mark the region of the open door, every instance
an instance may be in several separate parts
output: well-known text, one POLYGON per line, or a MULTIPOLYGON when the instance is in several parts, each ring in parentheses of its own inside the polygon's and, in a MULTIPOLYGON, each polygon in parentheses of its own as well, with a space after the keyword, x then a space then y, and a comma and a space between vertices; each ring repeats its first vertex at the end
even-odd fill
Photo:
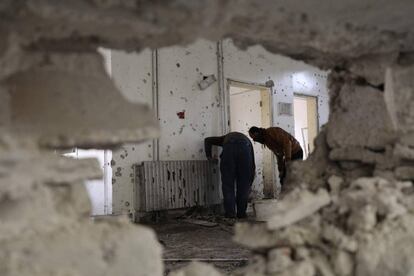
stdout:
MULTIPOLYGON (((235 131, 240 132, 248 136, 248 131, 250 127, 255 126, 266 128, 270 127, 271 123, 271 95, 270 88, 263 85, 256 85, 233 81, 229 81, 228 84, 230 103, 230 131, 235 131)), ((272 153, 264 148, 261 144, 252 142, 254 149, 256 168, 256 178, 252 186, 252 191, 254 198, 273 197, 276 189, 273 179, 273 170, 272 153)))
POLYGON ((316 138, 318 131, 318 124, 317 101, 317 97, 312 96, 298 95, 294 95, 294 112, 295 134, 295 138, 299 141, 304 152, 304 158, 305 160, 314 149, 314 139, 316 138))

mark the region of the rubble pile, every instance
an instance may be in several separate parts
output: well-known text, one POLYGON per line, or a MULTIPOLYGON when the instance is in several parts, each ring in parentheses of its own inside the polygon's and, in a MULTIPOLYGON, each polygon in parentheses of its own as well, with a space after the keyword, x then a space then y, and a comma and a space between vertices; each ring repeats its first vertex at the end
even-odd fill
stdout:
MULTIPOLYGON (((279 202, 279 209, 287 208, 296 202, 296 209, 301 209, 306 216, 298 217, 296 213, 276 212, 273 218, 266 223, 252 225, 247 223, 237 224, 235 240, 239 243, 251 249, 266 267, 258 275, 279 275, 304 276, 321 275, 325 276, 334 275, 346 276, 351 275, 410 275, 414 268, 410 260, 410 253, 414 248, 414 235, 411 230, 414 225, 414 194, 412 190, 413 182, 390 181, 377 177, 366 177, 357 179, 349 183, 342 181, 340 189, 328 191, 319 192, 310 197, 308 189, 296 189, 285 197, 283 201, 279 202), (309 205, 320 206, 325 202, 327 194, 330 200, 329 204, 321 207, 310 214, 309 205)), ((239 275, 254 275, 247 272, 241 271, 239 275)), ((336 180, 343 180, 336 176, 336 180)), ((334 182, 332 177, 329 182, 334 182)))

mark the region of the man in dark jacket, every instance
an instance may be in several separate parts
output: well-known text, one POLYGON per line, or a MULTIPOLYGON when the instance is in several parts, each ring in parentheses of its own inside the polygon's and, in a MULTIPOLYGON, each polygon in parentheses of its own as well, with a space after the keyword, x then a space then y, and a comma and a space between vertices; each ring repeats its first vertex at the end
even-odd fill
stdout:
POLYGON ((280 181, 282 186, 286 175, 286 163, 291 161, 303 159, 303 151, 301 147, 299 142, 290 134, 282 129, 278 127, 271 127, 266 129, 253 126, 249 130, 249 136, 255 141, 265 145, 267 147, 276 155, 278 166, 280 181))
POLYGON ((221 146, 223 149, 221 155, 220 169, 222 181, 222 189, 224 201, 225 216, 229 218, 242 218, 247 217, 246 212, 250 190, 255 174, 255 166, 253 146, 249 138, 242 133, 232 132, 226 135, 218 137, 209 137, 204 140, 205 146, 205 151, 206 155, 209 160, 214 160, 212 157, 212 146, 221 146), (235 208, 237 204, 237 215, 235 208), (235 189, 235 181, 236 183, 236 192, 235 189))

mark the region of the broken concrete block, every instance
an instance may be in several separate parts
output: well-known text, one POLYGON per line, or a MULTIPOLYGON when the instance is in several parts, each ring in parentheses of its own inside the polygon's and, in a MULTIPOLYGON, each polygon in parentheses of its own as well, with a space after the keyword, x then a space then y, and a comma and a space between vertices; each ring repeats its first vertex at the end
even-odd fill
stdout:
POLYGON ((253 250, 267 250, 278 247, 294 246, 298 246, 306 244, 315 244, 318 240, 319 231, 313 226, 309 224, 305 226, 293 226, 288 229, 283 229, 276 231, 272 231, 268 229, 265 223, 259 224, 237 223, 235 227, 235 235, 233 238, 234 241, 253 250))
POLYGON ((267 257, 267 273, 276 273, 281 272, 285 270, 290 266, 293 264, 293 260, 291 258, 292 251, 293 250, 288 247, 284 248, 282 248, 274 249, 269 251, 267 257))
POLYGON ((329 127, 327 129, 327 142, 331 148, 363 147, 373 149, 383 149, 389 143, 393 141, 395 134, 392 129, 391 120, 388 114, 383 97, 382 91, 369 86, 363 86, 347 83, 341 86, 337 96, 332 104, 333 111, 330 115, 329 127))
POLYGON ((128 276, 137 275, 154 275, 162 276, 163 266, 161 259, 161 247, 158 243, 153 231, 147 228, 134 226, 126 222, 115 224, 83 222, 82 224, 63 225, 61 228, 49 233, 37 232, 35 236, 25 234, 16 239, 2 241, 2 249, 0 253, 0 268, 2 275, 7 276, 19 275, 23 276, 46 275, 89 275, 93 276, 112 275, 124 275, 128 276))
POLYGON ((362 146, 358 147, 351 146, 347 147, 340 147, 332 149, 329 154, 329 158, 334 161, 360 161, 367 164, 384 163, 384 158, 386 158, 383 153, 378 153, 368 150, 362 146))
POLYGON ((288 226, 305 218, 311 215, 316 212, 321 208, 327 205, 332 201, 328 193, 325 189, 320 189, 315 193, 305 190, 295 189, 290 193, 281 201, 275 207, 274 211, 274 215, 267 221, 267 225, 269 229, 274 230, 282 228, 288 226))
POLYGON ((104 70, 102 58, 98 53, 84 53, 73 54, 51 54, 47 56, 48 61, 47 65, 34 67, 8 79, 6 84, 11 94, 10 107, 11 119, 9 129, 18 135, 27 135, 38 141, 43 146, 52 148, 89 147, 99 148, 119 145, 125 142, 138 142, 158 136, 158 123, 149 107, 142 104, 128 102, 116 88, 104 70))
POLYGON ((205 275, 214 276, 218 276, 222 275, 221 273, 214 268, 214 266, 204 263, 198 262, 194 262, 189 265, 177 271, 172 272, 168 275, 173 276, 207 276, 205 275))
POLYGON ((348 276, 352 275, 354 266, 354 263, 352 255, 350 253, 340 250, 336 252, 335 253, 332 260, 332 266, 333 264, 334 271, 337 276, 348 276))
MULTIPOLYGON (((414 72, 414 66, 394 66, 386 70, 385 92, 384 97, 385 98, 386 106, 392 120, 394 128, 400 133, 410 133, 414 132, 414 82, 413 78, 414 72)), ((408 145, 414 145, 414 141, 413 141, 408 145)))

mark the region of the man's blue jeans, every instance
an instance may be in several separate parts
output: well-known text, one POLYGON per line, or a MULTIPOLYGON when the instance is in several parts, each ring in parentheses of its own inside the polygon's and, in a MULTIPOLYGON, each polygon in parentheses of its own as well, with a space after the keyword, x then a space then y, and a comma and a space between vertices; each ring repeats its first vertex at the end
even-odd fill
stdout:
POLYGON ((253 165, 254 159, 251 142, 244 140, 232 139, 224 144, 222 153, 220 167, 222 182, 222 189, 224 200, 225 217, 236 217, 235 208, 237 204, 237 217, 242 218, 246 217, 246 212, 249 194, 254 176, 253 165))

